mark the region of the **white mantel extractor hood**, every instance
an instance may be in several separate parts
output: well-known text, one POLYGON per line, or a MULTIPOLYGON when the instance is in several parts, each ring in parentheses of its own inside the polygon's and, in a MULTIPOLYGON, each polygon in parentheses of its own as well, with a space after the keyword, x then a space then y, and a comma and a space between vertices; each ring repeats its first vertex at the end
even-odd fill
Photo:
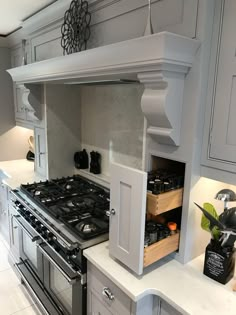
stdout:
POLYGON ((180 131, 185 77, 192 65, 197 50, 200 44, 200 41, 167 32, 162 32, 152 35, 142 37, 113 44, 43 61, 7 70, 16 84, 37 83, 43 82, 50 83, 73 83, 94 82, 116 80, 134 80, 144 84, 144 91, 141 102, 142 110, 148 122, 148 127, 147 132, 156 137, 159 142, 178 146, 180 143, 180 131))

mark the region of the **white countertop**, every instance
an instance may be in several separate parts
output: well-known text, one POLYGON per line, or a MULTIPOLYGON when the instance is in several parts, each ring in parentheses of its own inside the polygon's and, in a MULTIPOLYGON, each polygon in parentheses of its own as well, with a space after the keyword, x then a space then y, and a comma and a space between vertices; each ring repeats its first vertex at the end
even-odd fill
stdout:
POLYGON ((34 171, 34 163, 25 159, 21 159, 23 160, 18 160, 6 161, 0 162, 0 170, 4 176, 6 176, 3 180, 3 182, 13 189, 14 189, 20 186, 20 184, 29 183, 27 182, 31 183, 35 181, 45 180, 46 179, 41 176, 37 175, 34 171))
POLYGON ((122 290, 134 301, 137 301, 148 294, 152 294, 160 296, 183 314, 200 315, 212 314, 217 315, 236 315, 236 292, 232 292, 232 285, 236 282, 236 277, 227 284, 223 285, 203 275, 204 254, 185 265, 181 264, 174 259, 166 258, 158 262, 147 268, 142 276, 137 276, 132 273, 122 265, 111 258, 108 251, 109 242, 105 242, 85 250, 84 254, 89 261, 93 264, 122 290))

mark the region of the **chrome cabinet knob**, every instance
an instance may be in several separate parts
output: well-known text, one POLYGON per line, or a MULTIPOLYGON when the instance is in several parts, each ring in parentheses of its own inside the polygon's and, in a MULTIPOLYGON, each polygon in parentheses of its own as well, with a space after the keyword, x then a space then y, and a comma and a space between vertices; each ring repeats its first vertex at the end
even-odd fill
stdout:
POLYGON ((104 287, 102 293, 102 295, 106 297, 108 299, 112 301, 113 299, 114 301, 114 296, 111 291, 108 287, 104 287))
POLYGON ((108 210, 107 209, 106 214, 109 218, 111 215, 115 215, 116 212, 115 209, 110 209, 112 210, 108 210))

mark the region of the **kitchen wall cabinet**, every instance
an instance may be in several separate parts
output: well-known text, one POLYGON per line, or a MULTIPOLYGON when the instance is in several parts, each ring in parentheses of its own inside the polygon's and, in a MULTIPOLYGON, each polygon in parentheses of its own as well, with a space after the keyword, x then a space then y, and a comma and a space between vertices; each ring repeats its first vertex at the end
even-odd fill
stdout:
MULTIPOLYGON (((74 163, 73 159, 74 153, 80 149, 80 98, 79 89, 75 87, 67 85, 58 85, 39 85, 39 93, 35 94, 35 102, 40 103, 42 98, 44 99, 43 110, 43 125, 34 127, 35 143, 35 171, 44 177, 51 179, 56 177, 69 176, 74 174, 74 163)), ((35 87, 33 85, 30 89, 35 87)))
MULTIPOLYGON (((91 35, 88 44, 88 49, 142 36, 146 26, 148 11, 148 4, 146 0, 131 1, 121 0, 116 1, 108 0, 103 0, 99 1, 92 1, 89 5, 89 10, 91 13, 91 35)), ((64 15, 69 6, 69 1, 61 1, 55 3, 28 19, 23 24, 23 30, 29 40, 32 56, 32 62, 35 62, 63 55, 63 50, 61 46, 61 26, 64 20, 64 15)), ((152 21, 154 32, 156 33, 164 30, 176 33, 192 38, 196 37, 196 29, 198 10, 198 0, 178 0, 174 1, 168 0, 162 1, 154 0, 152 3, 152 21)))
MULTIPOLYGON (((34 125, 40 124, 41 114, 41 104, 34 104, 34 96, 30 95, 30 91, 26 86, 13 83, 13 90, 14 102, 15 116, 16 124, 28 128, 33 129, 34 125)), ((22 66, 23 58, 23 51, 21 45, 19 45, 11 50, 11 64, 12 68, 22 66)), ((26 62, 29 63, 31 62, 30 51, 29 46, 29 42, 27 42, 26 49, 26 62)), ((35 90, 33 93, 37 93, 35 90)))
POLYGON ((56 29, 46 31, 46 32, 37 36, 32 38, 30 42, 31 42, 32 58, 32 62, 36 62, 48 59, 55 57, 62 56, 63 54, 63 50, 61 46, 61 32, 60 28, 56 28, 56 29))
POLYGON ((43 176, 46 176, 47 172, 47 156, 46 137, 45 128, 41 128, 35 127, 34 131, 35 147, 35 171, 39 174, 43 176))
MULTIPOLYGON (((222 170, 234 173, 236 172, 236 142, 235 138, 236 130, 235 120, 236 112, 236 108, 235 104, 236 98, 236 82, 235 78, 236 70, 235 63, 236 59, 235 55, 236 43, 232 39, 236 25, 235 15, 236 4, 235 0, 219 1, 215 16, 214 30, 212 43, 210 73, 205 124, 204 141, 202 156, 202 164, 208 167, 222 170)), ((212 169, 212 174, 214 179, 222 180, 222 174, 212 169)), ((209 169, 203 168, 201 173, 209 177, 209 169)))

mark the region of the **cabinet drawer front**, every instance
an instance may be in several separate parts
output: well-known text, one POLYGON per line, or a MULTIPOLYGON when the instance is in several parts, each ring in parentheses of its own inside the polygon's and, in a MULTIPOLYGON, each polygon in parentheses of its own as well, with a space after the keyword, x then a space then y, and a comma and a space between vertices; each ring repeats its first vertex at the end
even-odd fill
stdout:
POLYGON ((131 313, 131 299, 121 290, 112 282, 95 267, 88 262, 88 271, 87 275, 88 279, 88 290, 92 292, 95 297, 100 300, 109 311, 113 314, 127 315, 131 313), (113 296, 113 299, 109 299, 108 297, 103 294, 104 288, 108 288, 110 292, 113 296))

